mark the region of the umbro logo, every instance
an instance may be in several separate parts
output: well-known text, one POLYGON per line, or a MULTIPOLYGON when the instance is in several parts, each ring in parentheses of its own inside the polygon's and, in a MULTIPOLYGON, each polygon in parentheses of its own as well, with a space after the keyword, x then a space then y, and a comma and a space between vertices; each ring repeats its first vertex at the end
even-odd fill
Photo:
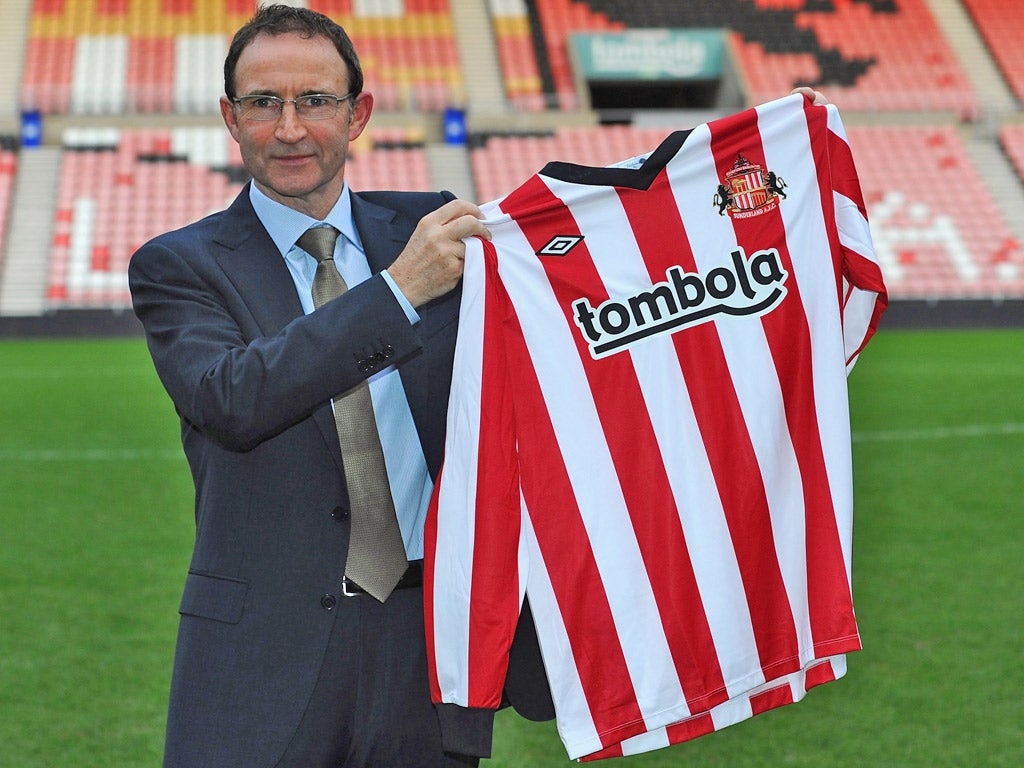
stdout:
POLYGON ((564 256, 581 242, 585 239, 580 235, 556 235, 545 245, 535 253, 539 256, 564 256))

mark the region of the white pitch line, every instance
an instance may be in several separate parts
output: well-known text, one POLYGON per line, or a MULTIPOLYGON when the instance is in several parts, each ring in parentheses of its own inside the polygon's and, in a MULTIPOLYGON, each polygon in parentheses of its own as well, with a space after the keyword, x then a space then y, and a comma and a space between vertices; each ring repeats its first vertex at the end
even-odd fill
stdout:
POLYGON ((903 442, 998 436, 1024 434, 1024 423, 1010 423, 979 425, 967 425, 963 426, 879 431, 853 432, 852 439, 853 443, 887 442, 903 442))
POLYGON ((143 378, 155 377, 155 372, 151 369, 137 367, 117 369, 110 368, 92 369, 46 368, 17 368, 0 370, 0 380, 29 380, 36 381, 69 378, 81 379, 86 378, 100 378, 118 380, 130 377, 137 378, 143 378))
POLYGON ((76 462, 81 461, 110 462, 119 462, 145 460, 174 460, 185 457, 180 449, 48 449, 4 450, 0 449, 0 461, 49 462, 76 462))

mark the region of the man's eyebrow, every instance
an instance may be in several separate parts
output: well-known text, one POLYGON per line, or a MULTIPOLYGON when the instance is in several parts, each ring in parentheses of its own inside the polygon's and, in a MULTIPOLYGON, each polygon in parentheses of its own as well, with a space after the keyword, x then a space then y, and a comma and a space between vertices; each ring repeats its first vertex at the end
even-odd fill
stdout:
MULTIPOLYGON (((255 89, 239 97, 254 96, 273 96, 279 98, 283 98, 279 91, 271 89, 260 90, 255 89)), ((314 89, 307 89, 296 95, 296 98, 305 96, 318 95, 339 95, 330 90, 314 89)))

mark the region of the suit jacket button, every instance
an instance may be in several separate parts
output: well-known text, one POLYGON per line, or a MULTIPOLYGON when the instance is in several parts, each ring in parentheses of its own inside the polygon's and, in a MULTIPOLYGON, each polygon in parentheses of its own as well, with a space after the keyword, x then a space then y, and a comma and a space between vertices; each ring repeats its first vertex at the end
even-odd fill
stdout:
POLYGON ((334 595, 330 594, 324 594, 320 599, 320 603, 323 609, 330 611, 334 609, 337 603, 337 599, 334 595))
POLYGON ((346 509, 338 506, 332 510, 332 516, 336 521, 343 522, 348 520, 350 516, 350 512, 346 509))

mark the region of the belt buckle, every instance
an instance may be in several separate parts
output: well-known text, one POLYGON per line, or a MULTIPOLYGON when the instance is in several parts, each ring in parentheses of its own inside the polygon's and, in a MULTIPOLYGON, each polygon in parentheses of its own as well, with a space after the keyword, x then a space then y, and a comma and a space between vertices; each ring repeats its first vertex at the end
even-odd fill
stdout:
POLYGON ((341 584, 341 591, 343 596, 348 597, 356 597, 366 593, 360 588, 353 581, 352 586, 355 591, 349 591, 350 582, 347 577, 343 577, 341 584))

